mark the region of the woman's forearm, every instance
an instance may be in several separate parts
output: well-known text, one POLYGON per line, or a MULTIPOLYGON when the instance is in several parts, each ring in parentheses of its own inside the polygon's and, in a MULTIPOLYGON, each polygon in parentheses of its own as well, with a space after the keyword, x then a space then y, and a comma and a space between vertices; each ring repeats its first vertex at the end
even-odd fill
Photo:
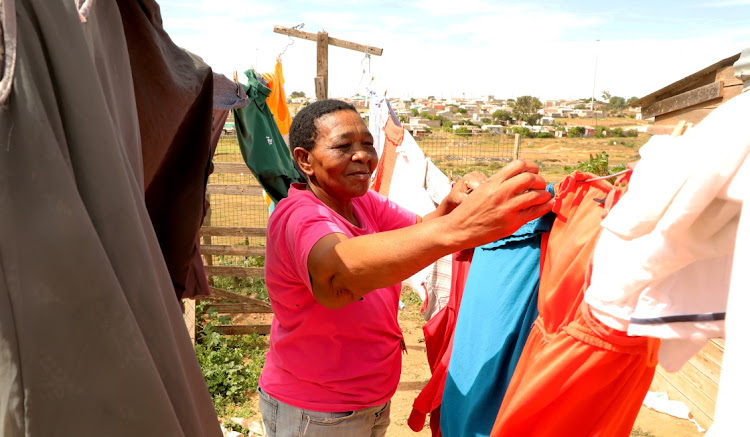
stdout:
POLYGON ((462 249, 460 234, 447 228, 446 220, 438 218, 401 229, 349 238, 341 234, 331 234, 323 238, 313 247, 308 258, 308 266, 311 276, 314 296, 324 305, 333 308, 337 308, 357 300, 372 290, 391 286, 408 278, 441 257, 462 249))
POLYGON ((538 217, 550 210, 552 204, 549 193, 545 191, 546 183, 536 174, 537 168, 533 163, 518 161, 505 168, 467 195, 455 209, 439 217, 427 217, 420 223, 402 229, 348 238, 342 234, 331 234, 324 237, 314 245, 308 257, 308 267, 315 297, 322 304, 331 308, 338 308, 356 300, 372 290, 387 287, 404 280, 441 257, 461 249, 479 246, 511 234, 527 221, 538 217))

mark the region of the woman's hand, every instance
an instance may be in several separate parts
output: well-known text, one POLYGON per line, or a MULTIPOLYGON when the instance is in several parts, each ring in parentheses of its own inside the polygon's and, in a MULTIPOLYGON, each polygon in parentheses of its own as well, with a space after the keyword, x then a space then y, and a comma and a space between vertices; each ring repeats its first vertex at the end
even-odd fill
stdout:
POLYGON ((487 176, 480 172, 474 171, 464 176, 457 182, 453 186, 449 194, 444 199, 434 212, 426 215, 423 220, 427 220, 445 215, 449 213, 464 201, 469 194, 487 180, 487 176))

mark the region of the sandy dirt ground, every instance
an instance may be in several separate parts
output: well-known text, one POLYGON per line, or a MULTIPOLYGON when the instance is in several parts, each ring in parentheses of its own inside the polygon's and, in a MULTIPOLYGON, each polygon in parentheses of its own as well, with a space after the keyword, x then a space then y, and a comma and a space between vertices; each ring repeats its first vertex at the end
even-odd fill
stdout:
MULTIPOLYGON (((413 432, 408 426, 406 422, 411 412, 411 406, 414 400, 430 377, 430 373, 426 358, 422 328, 424 323, 415 305, 410 305, 400 312, 400 322, 407 346, 408 354, 403 357, 401 381, 397 391, 392 400, 391 425, 387 434, 389 437, 430 436, 431 432, 428 427, 417 433, 413 432)), ((633 435, 661 437, 696 437, 703 436, 692 422, 654 411, 642 406, 634 427, 638 429, 633 435)))

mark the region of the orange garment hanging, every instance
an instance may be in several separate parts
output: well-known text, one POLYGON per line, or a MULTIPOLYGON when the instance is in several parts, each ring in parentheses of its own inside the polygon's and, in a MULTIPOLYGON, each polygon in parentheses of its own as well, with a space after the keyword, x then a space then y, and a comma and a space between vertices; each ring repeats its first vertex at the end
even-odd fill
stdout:
POLYGON ((399 126, 389 117, 383 130, 385 137, 384 148, 379 160, 376 172, 375 179, 371 184, 371 189, 388 198, 389 191, 398 153, 396 150, 402 143, 404 136, 404 128, 399 126))
POLYGON ((546 242, 543 239, 539 296, 539 316, 532 329, 495 422, 491 436, 543 436, 568 435, 616 437, 629 435, 654 373, 659 340, 630 336, 600 324, 582 301, 591 267, 590 262, 599 233, 602 217, 623 193, 629 175, 618 180, 615 186, 603 180, 583 182, 596 176, 588 173, 575 172, 557 186, 553 211, 558 215, 546 242))
POLYGON ((291 122, 291 116, 286 101, 286 97, 284 89, 284 80, 281 61, 280 58, 277 58, 274 71, 273 73, 263 73, 262 75, 266 80, 271 91, 270 95, 266 98, 266 102, 273 115, 280 132, 283 135, 288 135, 291 122))

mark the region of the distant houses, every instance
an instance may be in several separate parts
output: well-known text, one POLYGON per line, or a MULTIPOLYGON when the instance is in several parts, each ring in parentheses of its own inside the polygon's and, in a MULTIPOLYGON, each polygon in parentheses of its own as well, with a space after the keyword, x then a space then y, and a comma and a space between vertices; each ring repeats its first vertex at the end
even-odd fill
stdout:
MULTIPOLYGON (((437 99, 433 98, 390 98, 389 102, 402 125, 416 137, 424 136, 436 129, 441 129, 445 126, 453 131, 463 128, 462 133, 467 131, 473 134, 486 133, 512 133, 514 127, 522 127, 536 133, 548 133, 556 136, 567 135, 566 129, 561 129, 565 122, 559 119, 585 119, 603 117, 602 104, 598 102, 593 111, 586 100, 568 100, 562 99, 544 100, 538 112, 540 116, 533 126, 522 120, 501 120, 493 116, 499 112, 514 113, 514 100, 497 99, 492 95, 487 95, 480 98, 467 99, 463 98, 437 99)), ((354 105, 364 115, 368 110, 370 100, 367 96, 357 95, 349 98, 342 99, 354 105)), ((296 106, 291 112, 296 113, 302 106, 314 100, 309 98, 295 98, 288 101, 296 106)), ((640 108, 628 108, 622 111, 631 118, 640 118, 640 108)), ((595 128, 586 128, 584 136, 595 136, 595 128)))

